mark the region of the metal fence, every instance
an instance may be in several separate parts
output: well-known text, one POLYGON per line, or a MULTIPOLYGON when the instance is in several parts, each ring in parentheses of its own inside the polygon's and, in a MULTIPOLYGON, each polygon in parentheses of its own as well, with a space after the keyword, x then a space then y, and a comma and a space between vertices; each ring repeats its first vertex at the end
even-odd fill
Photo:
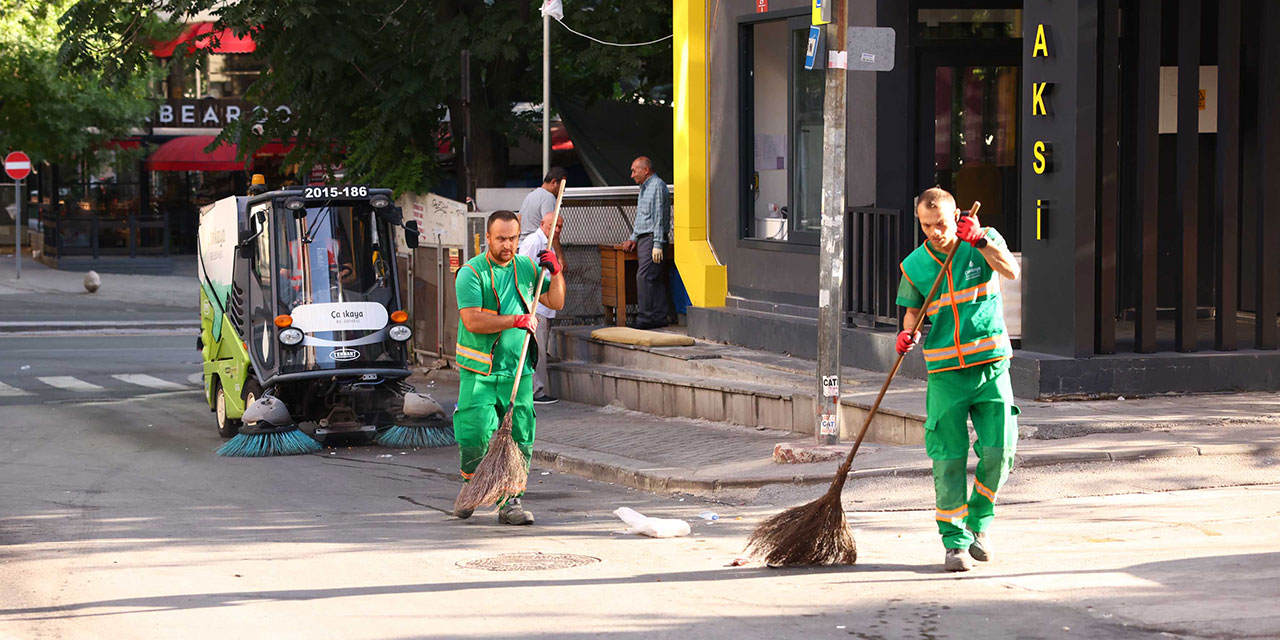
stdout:
POLYGON ((899 210, 868 207, 852 207, 847 210, 845 255, 850 258, 846 261, 845 296, 847 303, 847 321, 854 326, 872 327, 879 326, 897 326, 896 292, 899 278, 899 261, 904 257, 899 210))
MULTIPOLYGON (((557 315, 555 324, 574 325, 603 324, 604 312, 601 297, 601 267, 599 244, 618 244, 629 239, 633 229, 639 186, 625 187, 566 188, 562 201, 561 214, 565 221, 561 241, 565 253, 567 294, 565 307, 557 315)), ((627 313, 637 312, 636 304, 628 304, 627 313)))

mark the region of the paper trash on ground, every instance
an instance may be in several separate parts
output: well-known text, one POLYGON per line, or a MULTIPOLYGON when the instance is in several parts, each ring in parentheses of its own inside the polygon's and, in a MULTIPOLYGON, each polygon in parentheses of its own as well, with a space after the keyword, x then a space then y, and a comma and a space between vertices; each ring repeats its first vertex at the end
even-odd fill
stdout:
POLYGON ((626 532, 658 538, 681 537, 689 534, 691 530, 689 524, 682 520, 653 518, 647 517, 627 507, 621 507, 612 512, 617 516, 629 527, 626 532))

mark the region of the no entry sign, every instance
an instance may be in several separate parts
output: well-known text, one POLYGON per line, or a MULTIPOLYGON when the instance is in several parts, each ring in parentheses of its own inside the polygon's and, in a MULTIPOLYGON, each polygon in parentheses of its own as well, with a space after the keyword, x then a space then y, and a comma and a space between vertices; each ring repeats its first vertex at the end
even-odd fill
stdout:
POLYGON ((22 180, 29 176, 31 172, 31 165, 30 158, 24 153, 20 151, 15 151, 10 153, 5 157, 4 166, 6 174, 13 180, 22 180))

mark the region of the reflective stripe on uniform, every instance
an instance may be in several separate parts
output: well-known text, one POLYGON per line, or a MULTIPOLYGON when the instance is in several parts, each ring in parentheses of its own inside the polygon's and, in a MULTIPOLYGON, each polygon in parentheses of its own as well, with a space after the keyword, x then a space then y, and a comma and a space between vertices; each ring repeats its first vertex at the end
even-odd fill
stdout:
POLYGON ((958 349, 955 345, 941 348, 923 350, 924 360, 932 362, 957 357, 961 355, 970 355, 1006 346, 1008 339, 1006 333, 962 345, 958 349))
POLYGON ((463 355, 471 359, 488 364, 492 364, 492 356, 467 347, 457 342, 456 347, 458 355, 463 355))
POLYGON ((945 293, 940 295, 928 308, 927 315, 934 315, 943 305, 957 304, 972 301, 984 296, 989 295, 998 291, 998 283, 994 279, 976 286, 961 290, 952 294, 945 293))
POLYGON ((937 509, 935 519, 942 521, 949 522, 967 517, 968 513, 968 505, 964 505, 956 509, 949 510, 937 509))
POLYGON ((993 503, 996 501, 995 492, 984 485, 979 481, 975 479, 975 491, 984 496, 993 503))

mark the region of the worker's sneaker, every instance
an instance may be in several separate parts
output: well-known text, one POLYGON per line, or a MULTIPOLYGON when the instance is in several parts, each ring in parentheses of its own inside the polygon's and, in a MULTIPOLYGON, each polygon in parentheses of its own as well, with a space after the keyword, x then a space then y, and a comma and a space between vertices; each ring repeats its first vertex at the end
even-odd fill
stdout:
POLYGON ((972 563, 973 559, 970 555, 968 549, 947 548, 944 563, 944 570, 951 572, 960 572, 969 571, 972 567, 972 563))
POLYGON ((454 516, 459 519, 467 519, 472 516, 474 510, 470 509, 456 509, 453 513, 454 516))
POLYGON ((530 525, 534 523, 534 518, 533 514, 523 508, 520 498, 512 498, 505 503, 499 510, 499 522, 503 524, 516 525, 530 525))
POLYGON ((970 556, 975 560, 981 562, 986 562, 990 561, 993 554, 991 544, 986 532, 974 533, 974 540, 969 549, 970 556))
POLYGON ((540 405, 553 404, 558 402, 558 398, 544 394, 533 397, 533 404, 540 405))

